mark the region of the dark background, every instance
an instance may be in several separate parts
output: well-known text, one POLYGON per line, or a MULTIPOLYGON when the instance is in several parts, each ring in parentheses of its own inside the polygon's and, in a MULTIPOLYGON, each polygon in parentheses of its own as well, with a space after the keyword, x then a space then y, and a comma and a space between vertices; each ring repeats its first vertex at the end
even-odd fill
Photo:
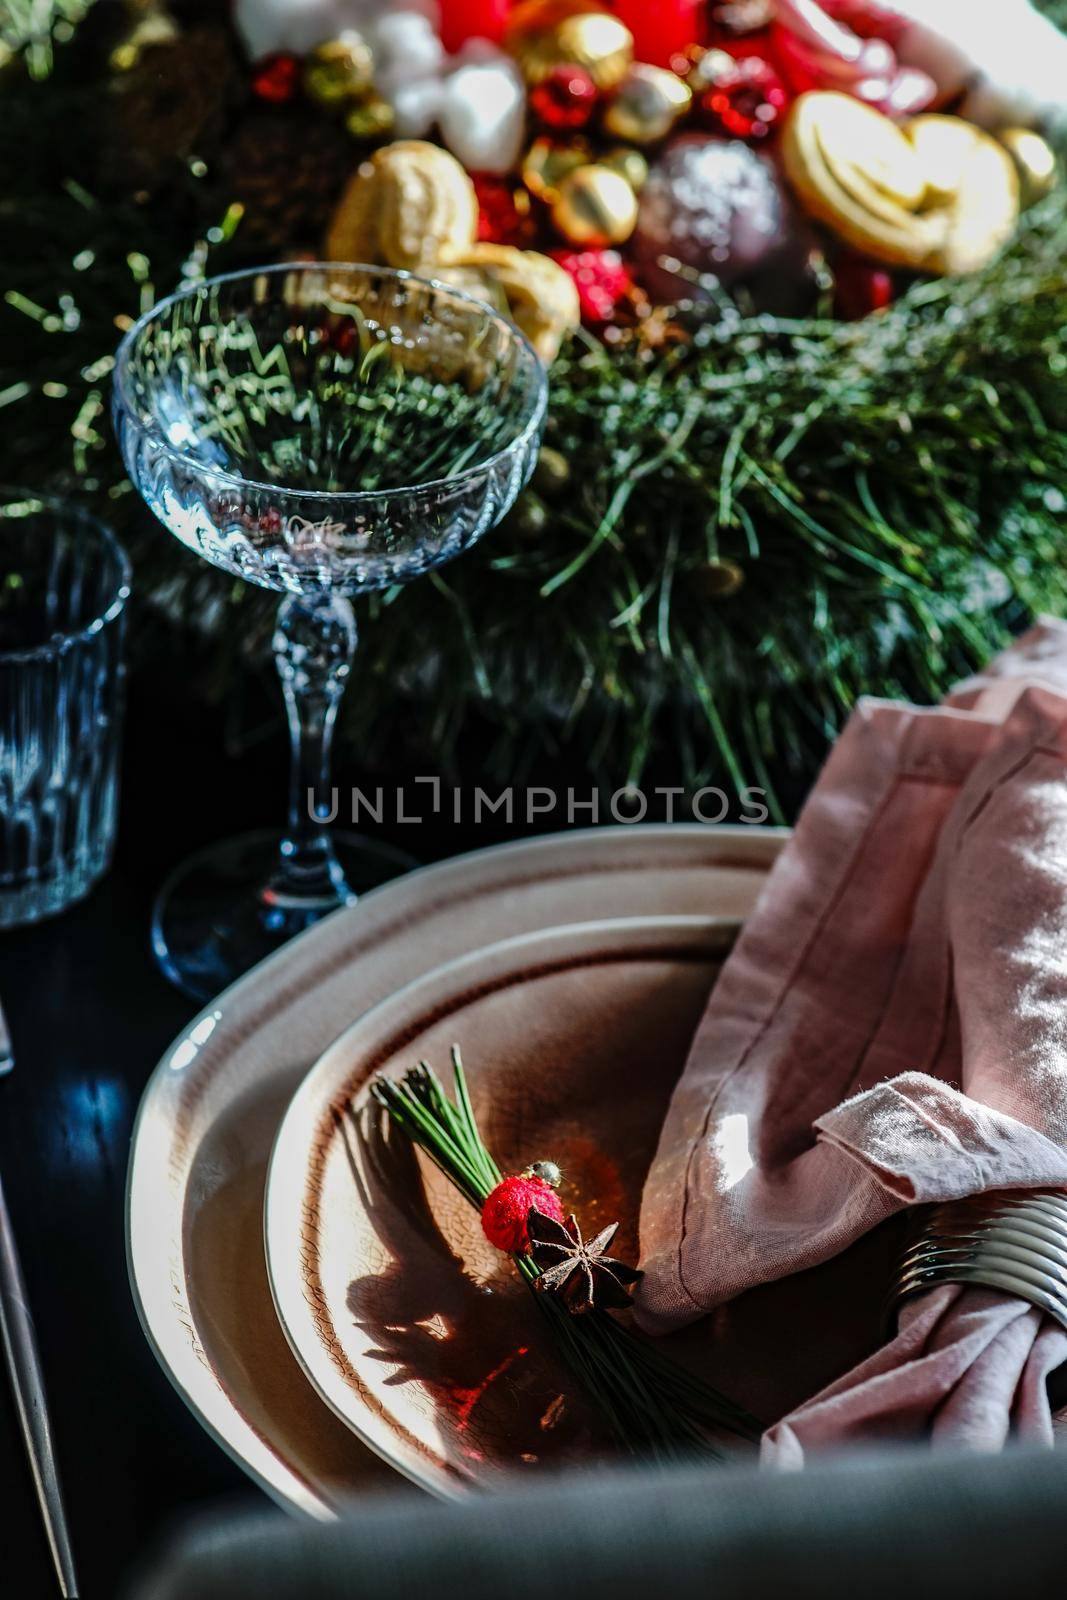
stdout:
MULTIPOLYGON (((112 1600, 129 1570, 182 1515, 221 1497, 253 1504, 262 1497, 187 1411, 147 1346, 128 1290, 124 1242, 124 1190, 131 1124, 146 1080, 172 1038, 201 1007, 176 992, 158 973, 149 954, 148 927, 153 894, 169 869, 198 847, 242 830, 281 824, 286 784, 286 752, 280 701, 272 683, 249 671, 238 718, 229 704, 206 708, 192 695, 181 655, 162 650, 159 664, 132 673, 126 727, 120 838, 113 870, 84 903, 47 923, 0 935, 0 992, 14 1043, 17 1070, 0 1085, 0 1164, 35 1315, 84 1600, 112 1600)), ((29 1600, 57 1592, 7 1385, 0 1385, 0 1594, 29 1600)), ((381 833, 425 861, 562 824, 565 814, 507 827, 502 818, 457 825, 442 817, 418 827, 389 824, 390 806, 381 833)), ((383 762, 341 767, 338 786, 404 782, 435 770, 429 754, 409 770, 390 770, 388 751, 383 762)), ((590 780, 581 760, 563 757, 527 780, 589 794, 590 780)), ((480 779, 477 749, 468 752, 472 783, 480 779)), ((646 787, 676 781, 666 774, 647 778, 646 787)), ((607 775, 608 793, 626 780, 607 775)), ((358 694, 358 663, 350 691, 358 694)))
MULTIPOLYGON (((187 1412, 143 1339, 127 1283, 124 1237, 124 1187, 131 1124, 143 1086, 169 1040, 198 1009, 157 974, 148 950, 147 929, 152 893, 169 866, 210 837, 276 818, 282 794, 281 740, 239 760, 226 756, 220 716, 181 717, 161 696, 160 684, 134 678, 128 714, 120 838, 113 870, 85 902, 49 922, 0 936, 0 990, 15 1049, 16 1073, 0 1085, 0 1163, 37 1326, 79 1574, 88 1600, 111 1600, 130 1561, 173 1516, 213 1495, 258 1494, 187 1412)), ((6 1383, 0 1398, 0 1542, 12 1600, 52 1596, 57 1591, 6 1383)))

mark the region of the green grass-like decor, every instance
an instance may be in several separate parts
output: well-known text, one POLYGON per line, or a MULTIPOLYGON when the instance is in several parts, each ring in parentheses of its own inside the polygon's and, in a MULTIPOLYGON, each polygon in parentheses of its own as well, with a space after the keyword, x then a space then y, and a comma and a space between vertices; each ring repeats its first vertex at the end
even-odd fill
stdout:
MULTIPOLYGON (((468 722, 485 717, 500 730, 497 768, 514 779, 517 757, 569 745, 612 787, 647 771, 763 785, 815 762, 859 695, 934 697, 996 649, 1037 610, 1064 611, 1067 600, 1067 195, 1062 187, 1025 217, 1016 241, 987 271, 969 279, 920 283, 884 313, 857 323, 746 318, 730 306, 693 321, 691 342, 660 348, 576 339, 554 367, 547 444, 572 466, 561 485, 551 456, 508 523, 452 568, 371 603, 362 630, 359 689, 345 704, 346 735, 370 750, 394 723, 399 689, 418 686, 404 724, 418 748, 445 762, 468 722)), ((139 593, 165 597, 170 610, 209 629, 220 690, 269 639, 269 607, 204 570, 139 512, 110 438, 106 412, 110 357, 123 319, 177 283, 185 264, 220 271, 254 257, 211 147, 214 132, 145 196, 101 193, 91 136, 107 91, 105 59, 89 17, 46 82, 8 66, 0 130, 0 212, 9 249, 0 267, 0 411, 8 477, 35 487, 74 488, 119 526, 134 555, 139 593)), ((160 631, 142 627, 142 649, 160 631)))

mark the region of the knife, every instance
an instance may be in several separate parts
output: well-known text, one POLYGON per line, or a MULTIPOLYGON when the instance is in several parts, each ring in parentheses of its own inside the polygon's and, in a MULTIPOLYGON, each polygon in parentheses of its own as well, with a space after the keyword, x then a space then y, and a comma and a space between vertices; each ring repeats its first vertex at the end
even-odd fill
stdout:
MULTIPOLYGON (((78 1590, 35 1333, 11 1221, 0 1180, 0 1338, 45 1529, 62 1596, 77 1600, 78 1590)), ((14 1070, 14 1058, 5 1017, 0 1005, 0 1078, 14 1070)))

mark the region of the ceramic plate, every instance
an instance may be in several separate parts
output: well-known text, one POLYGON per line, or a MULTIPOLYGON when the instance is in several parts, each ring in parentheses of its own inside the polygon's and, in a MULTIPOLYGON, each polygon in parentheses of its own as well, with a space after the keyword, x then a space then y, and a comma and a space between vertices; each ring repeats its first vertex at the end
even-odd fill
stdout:
POLYGON ((313 929, 246 976, 200 1014, 165 1055, 147 1085, 134 1131, 127 1201, 128 1246, 134 1295, 149 1339, 182 1396, 213 1435, 265 1490, 290 1509, 330 1518, 346 1493, 396 1478, 311 1391, 277 1322, 267 1279, 262 1244, 264 1179, 271 1146, 287 1103, 312 1063, 362 1012, 413 979, 450 959, 509 936, 593 918, 672 914, 745 915, 787 834, 779 830, 678 825, 577 831, 462 857, 399 879, 313 929))
POLYGON ((439 1494, 492 1485, 504 1473, 584 1462, 608 1449, 545 1338, 541 1317, 509 1259, 484 1240, 477 1213, 427 1159, 411 1160, 408 1140, 391 1136, 367 1089, 374 1073, 397 1077, 418 1060, 428 1060, 448 1083, 450 1046, 459 1042, 478 1125, 503 1172, 516 1172, 538 1157, 556 1160, 566 1177, 561 1198, 590 1234, 619 1219, 618 1254, 634 1261, 640 1192, 663 1114, 719 966, 737 934, 737 922, 668 917, 578 925, 504 941, 430 973, 372 1009, 332 1045, 298 1090, 279 1130, 268 1175, 265 1214, 268 1270, 281 1322, 315 1389, 358 1436, 410 1479, 439 1494))

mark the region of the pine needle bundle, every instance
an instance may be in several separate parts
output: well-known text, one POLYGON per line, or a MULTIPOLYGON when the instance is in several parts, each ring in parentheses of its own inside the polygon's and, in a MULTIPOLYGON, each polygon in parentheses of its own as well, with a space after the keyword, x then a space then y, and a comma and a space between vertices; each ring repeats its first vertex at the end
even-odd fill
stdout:
MULTIPOLYGON (((609 1426, 622 1450, 653 1462, 667 1464, 697 1457, 720 1459, 723 1432, 751 1442, 759 1437, 760 1424, 740 1407, 659 1352, 651 1342, 633 1334, 606 1311, 594 1309, 581 1316, 571 1316, 560 1297, 536 1293, 531 1297, 548 1321, 553 1338, 570 1370, 609 1426)), ((452 1051, 455 1096, 450 1100, 435 1072, 422 1062, 397 1082, 381 1076, 372 1084, 372 1095, 393 1123, 424 1151, 479 1212, 503 1176, 479 1134, 458 1049, 452 1051)), ((519 1274, 534 1288, 541 1270, 527 1253, 512 1256, 519 1274)))

